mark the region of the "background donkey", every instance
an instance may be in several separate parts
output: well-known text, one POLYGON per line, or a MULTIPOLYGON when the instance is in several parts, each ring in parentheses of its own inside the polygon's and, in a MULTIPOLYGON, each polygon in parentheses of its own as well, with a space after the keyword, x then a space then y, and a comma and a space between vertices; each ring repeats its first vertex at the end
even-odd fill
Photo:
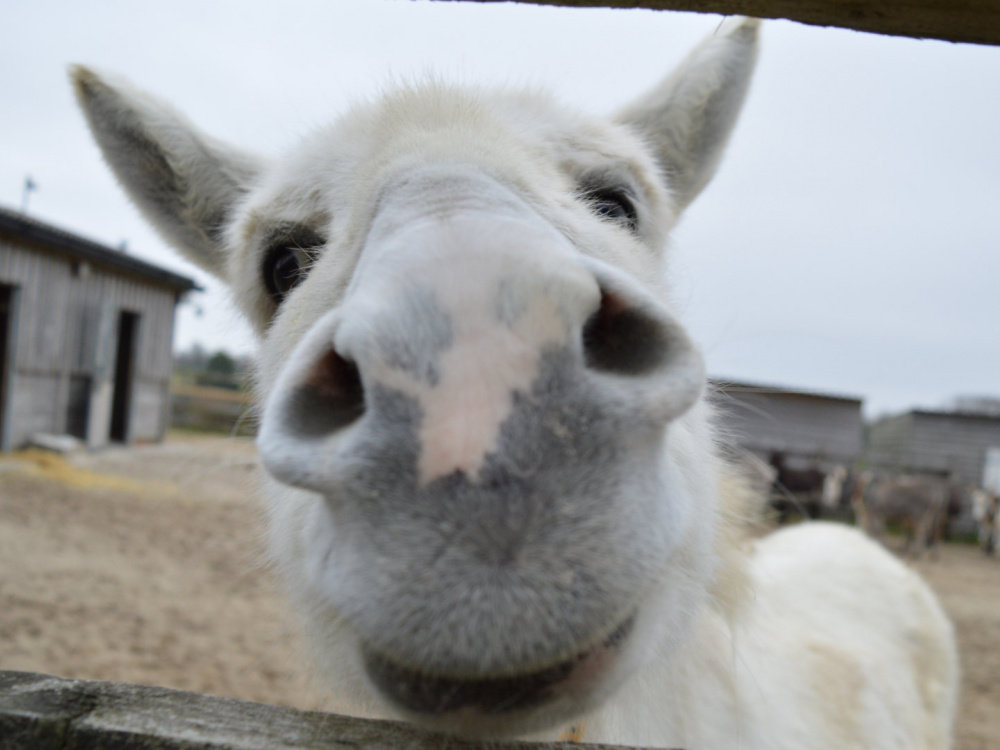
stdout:
POLYGON ((751 546, 738 525, 744 496, 718 456, 703 392, 703 360, 668 302, 664 252, 668 231, 713 175, 746 93, 757 50, 757 21, 728 21, 658 87, 607 122, 572 111, 535 92, 457 88, 434 82, 395 89, 308 137, 283 160, 271 161, 238 151, 198 131, 174 110, 123 83, 77 67, 73 81, 94 135, 129 195, 171 243, 227 282, 262 339, 256 389, 264 405, 260 436, 273 554, 307 620, 325 671, 336 690, 370 714, 401 716, 459 734, 486 736, 570 736, 597 741, 708 748, 948 747, 955 707, 957 666, 951 627, 926 585, 877 546, 849 529, 818 524, 782 531, 751 546))

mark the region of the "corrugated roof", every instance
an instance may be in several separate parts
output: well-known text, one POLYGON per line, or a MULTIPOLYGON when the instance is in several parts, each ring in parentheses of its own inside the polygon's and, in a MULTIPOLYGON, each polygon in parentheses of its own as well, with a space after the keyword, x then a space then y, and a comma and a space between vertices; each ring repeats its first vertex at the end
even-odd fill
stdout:
POLYGON ((917 407, 894 413, 884 415, 875 420, 875 425, 895 420, 904 419, 908 417, 928 417, 942 419, 967 420, 974 420, 1000 423, 1000 414, 958 410, 923 408, 917 407))
POLYGON ((201 289, 194 280, 78 235, 26 216, 19 212, 0 206, 0 237, 30 245, 92 263, 97 266, 124 274, 139 277, 152 283, 182 292, 201 289))
POLYGON ((923 409, 917 408, 908 411, 901 415, 910 414, 922 416, 963 419, 982 420, 1000 422, 1000 414, 971 411, 943 410, 923 409))
POLYGON ((854 403, 860 404, 864 401, 861 397, 791 388, 770 384, 753 383, 744 381, 738 381, 717 377, 710 377, 709 382, 712 387, 720 391, 731 394, 742 393, 755 393, 773 395, 784 395, 854 403))

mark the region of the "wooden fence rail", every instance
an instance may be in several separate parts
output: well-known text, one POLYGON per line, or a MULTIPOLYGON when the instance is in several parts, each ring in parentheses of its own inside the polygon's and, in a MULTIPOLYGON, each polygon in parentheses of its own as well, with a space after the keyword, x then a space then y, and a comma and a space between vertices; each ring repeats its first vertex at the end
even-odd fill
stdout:
MULTIPOLYGON (((344 750, 530 750, 566 750, 567 745, 559 743, 493 742, 479 743, 427 732, 399 722, 367 720, 140 685, 67 679, 33 673, 0 671, 0 750, 344 750)), ((609 750, 612 746, 581 743, 573 745, 574 750, 609 750)))
MULTIPOLYGON (((563 6, 639 8, 753 16, 761 18, 782 18, 813 25, 834 26, 882 34, 996 45, 1000 43, 1000 0, 516 0, 520 2, 563 6)), ((494 2, 506 0, 478 0, 482 2, 494 2)))

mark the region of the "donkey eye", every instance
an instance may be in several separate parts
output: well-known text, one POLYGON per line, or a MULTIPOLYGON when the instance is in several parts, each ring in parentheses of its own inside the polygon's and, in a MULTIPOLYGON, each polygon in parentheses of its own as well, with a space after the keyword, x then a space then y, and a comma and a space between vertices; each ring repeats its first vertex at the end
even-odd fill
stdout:
POLYGON ((587 191, 584 195, 594 213, 605 219, 621 223, 633 231, 637 228, 638 216, 635 204, 628 192, 621 188, 601 188, 587 191))
POLYGON ((264 282, 269 292, 276 302, 280 303, 285 296, 299 283, 306 277, 306 258, 305 253, 301 248, 285 245, 272 248, 266 258, 263 269, 264 282))
POLYGON ((262 270, 262 279, 269 293, 276 304, 280 304, 290 291, 307 277, 312 264, 318 259, 326 242, 325 237, 309 226, 289 222, 277 224, 268 235, 262 270))

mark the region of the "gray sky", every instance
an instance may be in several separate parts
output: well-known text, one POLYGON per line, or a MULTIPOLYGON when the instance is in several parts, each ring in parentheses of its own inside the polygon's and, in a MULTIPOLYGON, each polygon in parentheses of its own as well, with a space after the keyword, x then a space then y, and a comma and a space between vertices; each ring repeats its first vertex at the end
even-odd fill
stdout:
MULTIPOLYGON (((764 24, 762 57, 742 120, 716 179, 690 209, 673 238, 674 275, 682 309, 716 376, 863 396, 868 414, 942 404, 956 394, 1000 394, 1000 48, 900 39, 772 21, 764 24)), ((246 148, 274 155, 388 81, 434 71, 453 80, 541 84, 572 105, 606 113, 656 83, 720 18, 706 15, 485 4, 360 0, 256 2, 90 2, 6 0, 0 10, 0 204, 18 207, 24 176, 30 173, 41 189, 31 196, 29 214, 113 246, 127 238, 130 253, 193 277, 207 289, 180 308, 175 345, 250 351, 254 342, 217 281, 182 260, 150 231, 115 185, 75 108, 65 74, 67 63, 82 62, 121 74, 175 104, 206 130, 246 148)))

